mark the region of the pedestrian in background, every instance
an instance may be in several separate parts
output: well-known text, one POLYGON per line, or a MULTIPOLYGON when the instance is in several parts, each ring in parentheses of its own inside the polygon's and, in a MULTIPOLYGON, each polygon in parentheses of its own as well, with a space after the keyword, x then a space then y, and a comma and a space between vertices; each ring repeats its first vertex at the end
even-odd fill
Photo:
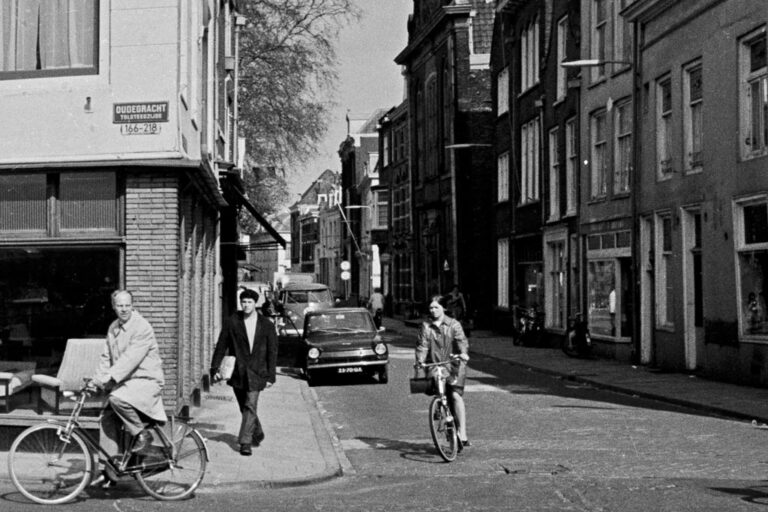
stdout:
POLYGON ((374 321, 377 329, 381 328, 384 305, 384 297, 381 292, 381 288, 374 288, 374 292, 369 299, 367 304, 368 308, 373 315, 374 321))
POLYGON ((451 317, 459 321, 463 321, 466 313, 466 302, 464 296, 461 292, 458 285, 454 285, 451 291, 446 297, 447 307, 451 317))
POLYGON ((227 383, 233 388, 242 416, 240 429, 238 435, 239 450, 241 455, 248 456, 252 454, 251 445, 259 446, 265 436, 257 411, 258 399, 261 391, 272 386, 276 380, 277 336, 273 323, 256 310, 259 294, 253 290, 247 289, 240 294, 241 311, 237 311, 225 321, 216 345, 211 364, 211 375, 214 382, 220 381, 219 365, 226 354, 235 356, 235 368, 227 383))

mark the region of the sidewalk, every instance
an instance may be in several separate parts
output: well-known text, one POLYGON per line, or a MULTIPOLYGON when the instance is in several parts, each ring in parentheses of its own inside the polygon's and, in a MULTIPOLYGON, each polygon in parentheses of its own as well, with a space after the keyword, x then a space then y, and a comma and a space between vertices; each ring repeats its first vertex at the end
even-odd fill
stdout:
MULTIPOLYGON (((604 359, 587 360, 570 358, 558 349, 515 346, 510 338, 487 331, 473 330, 470 337, 470 354, 482 355, 505 361, 513 365, 539 372, 559 376, 578 382, 586 383, 601 388, 683 406, 700 411, 761 423, 768 423, 768 389, 731 384, 706 379, 683 373, 661 372, 645 367, 604 359)), ((404 322, 387 318, 384 324, 388 330, 415 333, 414 322, 404 322)))

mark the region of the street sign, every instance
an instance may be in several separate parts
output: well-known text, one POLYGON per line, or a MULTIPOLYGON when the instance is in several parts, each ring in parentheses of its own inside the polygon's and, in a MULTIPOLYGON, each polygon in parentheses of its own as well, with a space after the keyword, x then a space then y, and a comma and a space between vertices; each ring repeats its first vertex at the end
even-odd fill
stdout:
POLYGON ((351 273, 348 271, 345 271, 341 272, 341 279, 345 281, 349 280, 351 277, 351 273))
POLYGON ((342 261, 340 265, 341 270, 345 271, 349 271, 351 267, 350 262, 345 260, 346 261, 342 261))

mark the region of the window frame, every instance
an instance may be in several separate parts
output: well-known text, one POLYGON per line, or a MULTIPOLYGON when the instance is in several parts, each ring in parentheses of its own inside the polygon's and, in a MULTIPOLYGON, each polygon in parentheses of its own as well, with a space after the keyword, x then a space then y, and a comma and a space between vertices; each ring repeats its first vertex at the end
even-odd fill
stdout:
POLYGON ((654 235, 655 241, 654 245, 655 253, 654 275, 655 291, 655 324, 657 329, 671 330, 675 328, 674 319, 674 308, 672 302, 675 296, 673 286, 674 239, 673 230, 674 232, 673 213, 669 210, 656 212, 654 216, 654 235), (665 232, 665 223, 668 223, 668 241, 665 232))
POLYGON ((520 59, 521 67, 521 94, 538 84, 540 79, 539 72, 539 59, 540 53, 539 46, 540 36, 539 19, 536 15, 526 26, 523 30, 520 37, 521 45, 521 55, 520 59))
POLYGON ((559 144, 558 145, 560 128, 557 125, 549 130, 548 137, 549 169, 549 202, 548 221, 555 221, 559 219, 561 210, 560 199, 561 184, 560 175, 559 144))
POLYGON ((765 65, 757 70, 750 70, 751 59, 750 50, 752 45, 761 38, 768 47, 768 37, 765 24, 763 26, 741 37, 738 44, 739 56, 740 110, 740 132, 739 142, 742 161, 768 155, 768 114, 757 120, 759 130, 764 134, 762 144, 755 150, 754 145, 755 137, 753 133, 755 125, 751 88, 756 83, 762 95, 768 94, 768 58, 765 65))
POLYGON ((29 79, 94 75, 98 75, 100 70, 100 44, 101 34, 100 13, 100 0, 94 0, 92 17, 93 25, 93 39, 92 43, 93 61, 93 65, 91 66, 76 68, 62 68, 23 70, 4 71, 0 68, 0 81, 29 79))
POLYGON ((506 151, 497 157, 497 203, 505 202, 509 200, 509 192, 510 152, 506 151))
POLYGON ((509 275, 510 266, 509 255, 509 244, 510 240, 507 238, 497 239, 497 307, 507 309, 510 307, 509 275))
POLYGON ((614 150, 613 177, 613 194, 624 194, 630 192, 631 188, 631 177, 633 162, 633 124, 631 99, 624 99, 616 102, 614 106, 614 150), (626 124, 622 124, 622 119, 626 120, 626 124), (626 151, 626 154, 622 154, 622 150, 626 151), (627 131, 622 131, 625 126, 627 131), (625 116, 621 117, 624 111, 625 116))
POLYGON ((569 264, 568 260, 569 254, 567 230, 558 230, 545 235, 545 267, 544 271, 545 303, 545 328, 563 331, 567 328, 568 298, 568 286, 569 282, 568 275, 569 264))
POLYGON ((690 174, 702 172, 703 168, 703 117, 703 68, 701 58, 683 67, 683 127, 684 143, 683 147, 685 156, 684 161, 684 170, 686 174, 690 174), (699 98, 692 98, 692 75, 697 71, 700 75, 701 94, 699 98), (696 137, 698 126, 698 158, 696 158, 696 137), (694 115, 698 110, 698 116, 694 115))
POLYGON ((537 116, 532 119, 521 126, 521 165, 520 196, 518 199, 518 204, 522 205, 534 203, 540 200, 539 182, 541 158, 540 157, 540 116, 537 116))
POLYGON ((673 92, 671 74, 666 74, 656 80, 656 166, 657 180, 661 181, 667 179, 671 178, 674 172, 673 157, 673 149, 674 145, 673 136, 673 92), (665 97, 669 97, 669 106, 665 105, 665 97), (664 91, 668 88, 668 94, 664 91))
POLYGON ((589 121, 590 125, 590 196, 590 200, 598 200, 606 197, 608 188, 607 183, 607 172, 609 164, 608 160, 609 156, 608 149, 608 118, 606 109, 602 109, 591 113, 589 121), (602 122, 602 130, 599 130, 598 122, 602 122))
POLYGON ((3 229, 0 225, 0 241, 25 239, 42 240, 72 239, 109 240, 122 236, 124 229, 123 217, 124 205, 123 181, 115 171, 97 169, 88 171, 72 170, 67 169, 50 172, 31 172, 8 174, 3 176, 12 176, 17 179, 21 176, 44 176, 45 186, 45 227, 41 229, 20 230, 3 229), (112 211, 114 227, 105 228, 101 227, 66 227, 64 221, 62 210, 67 203, 66 199, 62 198, 62 188, 61 177, 68 175, 87 175, 112 177, 114 181, 111 183, 114 196, 112 211))
MULTIPOLYGON (((740 338, 751 342, 757 341, 768 344, 768 334, 756 333, 747 333, 746 325, 747 323, 742 305, 742 298, 745 294, 741 265, 743 255, 750 253, 761 253, 768 254, 768 239, 761 241, 750 243, 745 240, 745 232, 746 224, 744 211, 746 207, 764 205, 768 211, 768 194, 758 194, 736 199, 733 204, 734 241, 733 245, 735 256, 735 273, 737 290, 735 298, 738 314, 738 330, 740 338)), ((768 222, 768 214, 765 221, 768 222)))
POLYGON ((565 129, 566 173, 566 216, 576 215, 579 200, 578 195, 577 173, 578 165, 578 153, 579 147, 577 119, 576 116, 566 120, 565 129))
POLYGON ((566 60, 567 56, 567 46, 568 22, 569 18, 565 14, 557 23, 557 44, 556 48, 557 54, 556 98, 556 100, 560 101, 564 100, 567 94, 567 70, 560 64, 566 60))
MULTIPOLYGON (((590 57, 599 61, 605 61, 607 52, 608 13, 608 0, 592 0, 591 4, 590 23, 590 32, 591 36, 590 47, 590 57)), ((604 64, 599 66, 594 66, 590 71, 590 78, 593 83, 604 79, 606 75, 604 64)))
POLYGON ((509 67, 505 66, 498 74, 496 79, 497 89, 497 99, 496 103, 497 109, 497 116, 501 116, 509 111, 509 67))

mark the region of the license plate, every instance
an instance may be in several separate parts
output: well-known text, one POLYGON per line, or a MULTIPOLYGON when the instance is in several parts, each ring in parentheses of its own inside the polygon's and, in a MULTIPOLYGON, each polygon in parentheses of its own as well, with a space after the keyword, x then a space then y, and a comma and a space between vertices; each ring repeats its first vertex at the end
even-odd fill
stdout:
POLYGON ((363 370, 362 367, 341 367, 343 368, 338 368, 338 373, 362 373, 363 370))

